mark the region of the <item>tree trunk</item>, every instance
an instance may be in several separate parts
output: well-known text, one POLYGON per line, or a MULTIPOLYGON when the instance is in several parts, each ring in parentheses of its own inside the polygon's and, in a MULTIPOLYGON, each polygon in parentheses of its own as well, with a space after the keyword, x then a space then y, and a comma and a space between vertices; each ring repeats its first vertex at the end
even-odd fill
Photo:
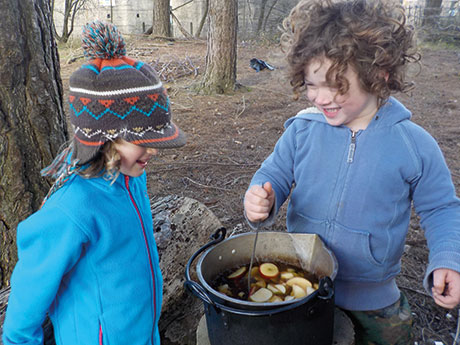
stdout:
POLYGON ((195 35, 196 38, 199 38, 203 29, 205 23, 208 15, 209 5, 209 0, 205 0, 204 8, 204 12, 202 18, 201 18, 199 26, 195 35))
POLYGON ((256 31, 258 35, 262 29, 263 24, 265 17, 265 8, 268 0, 262 0, 260 6, 258 21, 258 22, 256 31))
POLYGON ((171 37, 170 12, 170 0, 153 0, 153 18, 152 33, 154 36, 167 37, 171 37))
POLYGON ((0 24, 0 93, 0 266, 0 288, 8 286, 11 273, 17 259, 15 239, 17 226, 19 222, 38 209, 43 198, 49 188, 49 184, 40 175, 40 170, 51 162, 60 147, 67 140, 67 129, 63 109, 63 91, 60 76, 59 58, 53 35, 49 0, 10 0, 0 2, 0 12, 3 18, 0 24))
POLYGON ((439 18, 441 11, 442 0, 426 0, 426 2, 423 15, 424 15, 423 19, 422 26, 427 26, 432 27, 436 25, 439 21, 439 18))
POLYGON ((209 94, 215 93, 220 94, 226 93, 234 90, 236 85, 236 73, 237 41, 238 5, 237 0, 210 0, 209 5, 209 26, 207 42, 206 71, 200 86, 202 92, 209 94))

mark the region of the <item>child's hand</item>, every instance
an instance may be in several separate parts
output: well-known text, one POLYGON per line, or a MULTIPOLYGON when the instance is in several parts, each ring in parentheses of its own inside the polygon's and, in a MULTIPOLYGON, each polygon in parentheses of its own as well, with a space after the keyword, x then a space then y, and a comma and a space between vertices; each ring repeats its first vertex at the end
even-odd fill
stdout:
POLYGON ((274 203, 275 197, 274 191, 270 182, 266 182, 263 186, 258 186, 254 185, 246 192, 244 200, 244 207, 247 219, 252 222, 256 222, 265 220, 269 215, 274 203))
POLYGON ((450 309, 456 307, 460 302, 460 273, 450 269, 438 269, 433 272, 433 284, 432 291, 433 297, 436 303, 442 307, 450 309))

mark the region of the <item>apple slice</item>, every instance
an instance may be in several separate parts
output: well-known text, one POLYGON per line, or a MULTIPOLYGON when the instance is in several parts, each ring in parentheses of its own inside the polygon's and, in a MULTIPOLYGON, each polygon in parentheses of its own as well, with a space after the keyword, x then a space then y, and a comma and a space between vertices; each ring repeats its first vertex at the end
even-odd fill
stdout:
POLYGON ((307 286, 306 293, 307 291, 307 295, 309 295, 316 291, 316 289, 312 287, 307 286))
POLYGON ((283 284, 275 284, 275 288, 280 291, 280 293, 284 295, 285 293, 286 295, 287 290, 285 285, 283 284))
POLYGON ((274 295, 270 298, 269 302, 282 302, 283 300, 280 296, 274 295))
POLYGON ((245 274, 247 269, 246 266, 243 266, 241 267, 232 273, 228 276, 226 277, 229 279, 236 279, 241 277, 245 274))
POLYGON ((306 290, 301 287, 298 285, 294 284, 293 286, 292 284, 292 290, 291 295, 295 297, 293 298, 299 299, 297 298, 302 298, 306 296, 307 296, 306 290))
POLYGON ((266 282, 263 280, 259 280, 257 281, 256 281, 255 285, 260 287, 262 288, 266 288, 267 286, 266 282))
POLYGON ((278 268, 275 264, 271 263, 262 263, 259 268, 259 272, 262 277, 267 279, 271 279, 277 277, 279 273, 279 269, 278 268))
POLYGON ((283 271, 280 276, 281 279, 286 281, 294 277, 294 273, 293 272, 289 272, 283 271))
POLYGON ((265 288, 261 288, 258 290, 249 297, 249 298, 251 301, 261 303, 269 301, 273 294, 269 289, 265 288))
POLYGON ((251 273, 251 277, 254 277, 259 275, 259 267, 257 266, 253 267, 252 266, 251 273))
POLYGON ((312 287, 312 285, 310 281, 304 278, 300 277, 294 277, 287 281, 286 284, 290 286, 297 285, 301 287, 305 290, 306 290, 308 286, 311 287, 312 287))
POLYGON ((294 296, 287 295, 289 296, 285 296, 284 301, 290 301, 294 299, 294 296))
POLYGON ((222 285, 221 285, 217 288, 219 292, 229 296, 231 296, 231 294, 230 289, 228 284, 224 284, 222 285))
POLYGON ((280 291, 275 285, 270 283, 270 284, 267 285, 267 288, 275 294, 279 294, 281 293, 280 291))

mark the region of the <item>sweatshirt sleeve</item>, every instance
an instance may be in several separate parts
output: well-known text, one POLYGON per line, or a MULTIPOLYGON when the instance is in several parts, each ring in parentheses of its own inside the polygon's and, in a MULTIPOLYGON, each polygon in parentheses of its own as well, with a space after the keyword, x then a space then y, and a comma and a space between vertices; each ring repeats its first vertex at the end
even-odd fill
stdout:
POLYGON ((419 129, 422 133, 418 134, 417 151, 419 166, 419 175, 413 180, 413 200, 415 209, 420 218, 420 223, 425 232, 429 253, 429 262, 424 281, 424 288, 431 293, 432 279, 432 272, 439 268, 448 268, 460 272, 460 200, 456 195, 455 188, 452 181, 451 175, 439 146, 431 136, 423 130, 419 129))
POLYGON ((23 222, 19 224, 17 232, 18 260, 11 278, 11 292, 9 298, 3 330, 2 340, 5 345, 19 344, 26 345, 43 344, 43 333, 41 327, 47 313, 57 294, 62 278, 77 262, 82 252, 82 248, 87 238, 62 211, 56 208, 49 208, 45 207, 32 215, 23 222))
MULTIPOLYGON (((280 208, 286 200, 289 195, 294 182, 295 182, 294 171, 296 144, 296 139, 297 127, 294 121, 288 121, 289 124, 285 131, 276 144, 273 151, 262 164, 251 180, 250 187, 254 185, 262 185, 267 182, 271 183, 275 193, 275 204, 269 216, 261 225, 263 226, 270 225, 273 221, 280 208)), ((251 227, 256 224, 250 223, 251 227)), ((305 123, 304 119, 299 121, 305 123)))

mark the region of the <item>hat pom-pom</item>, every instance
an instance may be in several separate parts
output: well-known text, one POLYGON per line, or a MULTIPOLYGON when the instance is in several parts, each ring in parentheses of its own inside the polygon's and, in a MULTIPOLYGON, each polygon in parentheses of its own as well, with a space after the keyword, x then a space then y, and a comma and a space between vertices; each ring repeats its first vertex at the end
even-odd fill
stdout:
POLYGON ((94 59, 98 58, 103 59, 111 59, 120 58, 126 55, 125 43, 121 34, 113 24, 99 21, 95 21, 84 25, 82 35, 82 45, 84 52, 84 56, 88 59, 94 59))

